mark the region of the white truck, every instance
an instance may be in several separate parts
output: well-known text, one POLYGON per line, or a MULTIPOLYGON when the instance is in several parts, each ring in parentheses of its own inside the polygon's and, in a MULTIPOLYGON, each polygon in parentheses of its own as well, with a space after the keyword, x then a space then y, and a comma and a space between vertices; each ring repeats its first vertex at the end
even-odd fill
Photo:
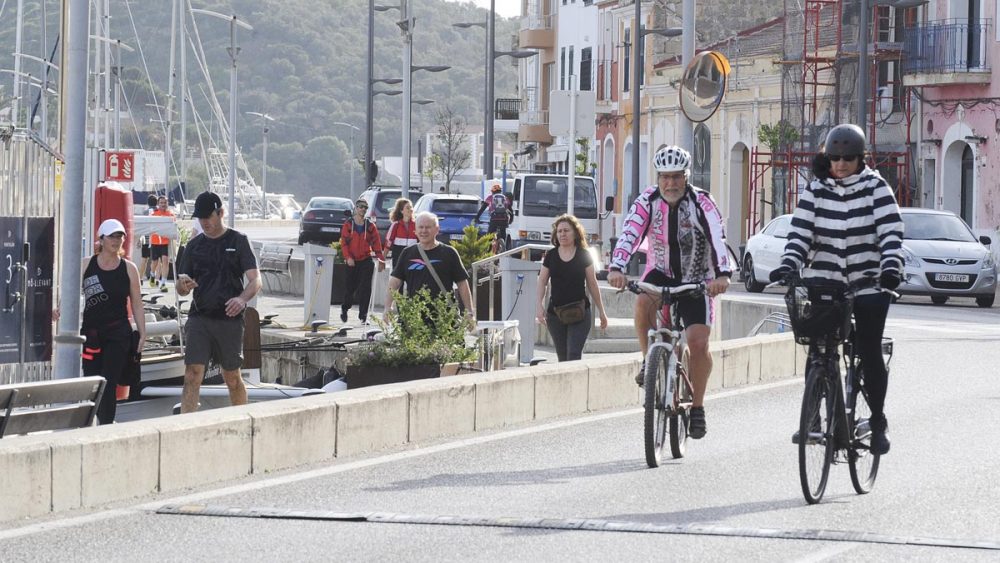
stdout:
MULTIPOLYGON (((554 219, 560 215, 568 213, 568 175, 525 173, 515 176, 512 190, 514 217, 513 222, 508 228, 508 249, 530 243, 543 244, 551 242, 551 230, 554 219)), ((574 201, 573 213, 587 232, 590 245, 598 242, 599 210, 595 185, 593 178, 582 176, 576 176, 574 182, 574 201)))

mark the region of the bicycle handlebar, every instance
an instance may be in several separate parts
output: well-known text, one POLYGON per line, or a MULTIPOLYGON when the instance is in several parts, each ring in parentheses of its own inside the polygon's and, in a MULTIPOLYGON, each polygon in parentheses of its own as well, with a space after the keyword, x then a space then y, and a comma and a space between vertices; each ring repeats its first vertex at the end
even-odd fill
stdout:
POLYGON ((683 284, 678 286, 660 286, 641 281, 629 281, 620 291, 628 290, 633 293, 637 294, 646 293, 659 297, 667 293, 672 297, 705 292, 706 286, 704 282, 683 284))
MULTIPOLYGON (((846 284, 844 291, 847 294, 852 294, 864 289, 870 288, 874 288, 883 293, 887 293, 894 298, 898 299, 902 296, 894 290, 883 288, 879 285, 878 277, 871 275, 867 275, 862 279, 846 284)), ((776 287, 785 287, 789 285, 793 282, 798 282, 807 278, 802 278, 799 273, 794 271, 789 273, 786 277, 766 285, 765 289, 776 287)))

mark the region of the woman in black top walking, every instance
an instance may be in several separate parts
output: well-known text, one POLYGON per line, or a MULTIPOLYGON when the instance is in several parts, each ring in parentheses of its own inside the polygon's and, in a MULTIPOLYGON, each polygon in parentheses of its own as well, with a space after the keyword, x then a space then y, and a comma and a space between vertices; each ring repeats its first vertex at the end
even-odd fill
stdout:
POLYGON ((98 253, 86 261, 82 281, 84 308, 81 332, 86 338, 83 350, 83 375, 102 375, 107 381, 96 416, 100 424, 114 423, 116 408, 116 387, 121 382, 131 359, 141 351, 146 332, 138 269, 134 263, 123 258, 125 228, 117 219, 108 219, 101 224, 98 231, 98 253), (127 305, 129 300, 138 334, 138 344, 133 347, 133 329, 128 317, 127 305))
POLYGON ((606 330, 608 322, 591 256, 587 250, 586 233, 576 217, 566 214, 556 217, 552 230, 552 242, 554 247, 545 254, 538 281, 536 314, 538 321, 547 326, 553 341, 559 361, 576 360, 581 359, 583 347, 594 323, 591 303, 585 298, 588 290, 600 316, 601 328, 606 330), (581 320, 566 323, 557 316, 556 308, 576 303, 582 305, 584 312, 581 320), (545 294, 551 278, 552 290, 547 309, 544 305, 545 294))

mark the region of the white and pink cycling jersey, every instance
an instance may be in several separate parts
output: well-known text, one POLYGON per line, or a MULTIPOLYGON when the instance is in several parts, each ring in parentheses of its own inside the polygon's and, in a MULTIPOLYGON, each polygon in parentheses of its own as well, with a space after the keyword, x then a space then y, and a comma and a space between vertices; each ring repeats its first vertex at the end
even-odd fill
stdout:
POLYGON ((625 218, 621 235, 612 254, 610 268, 624 271, 634 253, 642 249, 645 242, 647 258, 643 277, 655 269, 680 283, 692 283, 732 275, 732 265, 726 247, 724 227, 720 211, 709 193, 689 185, 682 199, 673 211, 660 195, 657 186, 651 186, 642 192, 633 204, 625 218), (678 245, 680 260, 680 271, 674 271, 670 258, 673 243, 678 245), (671 238, 672 225, 671 220, 676 222, 675 236, 671 238))

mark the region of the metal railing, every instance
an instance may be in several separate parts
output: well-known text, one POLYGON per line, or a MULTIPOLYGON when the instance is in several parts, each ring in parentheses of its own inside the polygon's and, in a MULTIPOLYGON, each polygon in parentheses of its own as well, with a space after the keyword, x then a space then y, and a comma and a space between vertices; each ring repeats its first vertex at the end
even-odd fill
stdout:
POLYGON ((518 120, 521 104, 521 100, 516 98, 504 98, 495 100, 494 109, 494 119, 499 120, 518 120))
POLYGON ((982 72, 990 70, 989 53, 991 20, 985 20, 971 24, 964 20, 941 20, 907 28, 903 43, 903 74, 955 72, 982 72))

